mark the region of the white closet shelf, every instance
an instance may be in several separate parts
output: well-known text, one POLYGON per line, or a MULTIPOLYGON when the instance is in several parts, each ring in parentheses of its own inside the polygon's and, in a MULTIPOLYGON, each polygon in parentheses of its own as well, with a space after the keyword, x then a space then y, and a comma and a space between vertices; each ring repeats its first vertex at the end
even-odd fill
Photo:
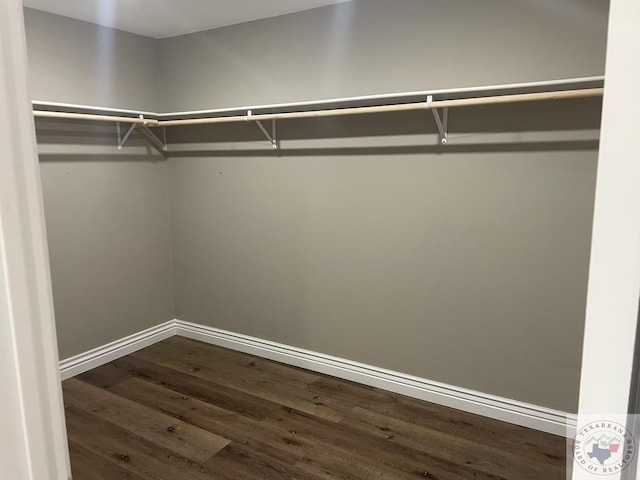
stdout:
POLYGON ((434 101, 470 98, 477 98, 515 94, 599 88, 603 87, 604 81, 604 76, 594 76, 546 81, 458 88, 416 91, 318 100, 288 103, 260 105, 252 105, 204 110, 163 113, 158 114, 158 120, 172 120, 197 118, 215 116, 235 116, 251 110, 253 114, 298 112, 314 110, 324 110, 341 109, 353 107, 378 106, 423 102, 431 95, 434 101))
POLYGON ((187 120, 208 117, 228 117, 239 116, 250 111, 255 115, 261 114, 292 113, 315 111, 323 111, 356 107, 388 106, 424 102, 431 95, 435 106, 435 102, 464 99, 476 100, 487 100, 493 97, 534 93, 551 93, 602 88, 604 83, 604 76, 592 76, 557 80, 473 87, 405 92, 318 100, 301 102, 244 106, 214 109, 160 113, 156 112, 43 101, 32 101, 34 111, 43 112, 52 112, 77 113, 113 116, 112 122, 118 116, 133 119, 141 117, 162 122, 172 120, 187 120))
POLYGON ((428 96, 427 101, 412 103, 359 107, 349 107, 330 109, 275 113, 256 113, 250 109, 243 115, 179 119, 171 120, 160 120, 158 126, 170 126, 215 123, 228 123, 246 121, 273 120, 301 118, 308 118, 393 112, 468 106, 478 105, 499 104, 562 99, 595 97, 603 95, 603 88, 590 88, 588 89, 570 90, 506 95, 445 100, 433 100, 433 96, 428 96))
POLYGON ((87 113, 52 111, 35 110, 33 112, 35 118, 53 118, 77 120, 99 121, 146 125, 151 126, 156 126, 159 124, 158 120, 146 118, 142 115, 138 117, 128 116, 122 116, 87 113))
MULTIPOLYGON (((141 127, 147 137, 152 135, 148 127, 163 127, 255 121, 266 137, 272 142, 273 148, 278 147, 275 135, 276 120, 412 111, 417 110, 431 110, 439 132, 441 143, 447 144, 447 130, 448 108, 470 106, 598 97, 603 95, 604 76, 595 76, 547 81, 409 92, 330 99, 302 102, 247 106, 205 110, 163 113, 38 101, 33 101, 34 115, 40 117, 101 121, 132 124, 123 141, 119 138, 120 149, 133 128, 141 127), (260 121, 272 120, 272 132, 268 132, 260 121)), ((156 141, 166 150, 166 144, 162 145, 156 136, 156 141)))

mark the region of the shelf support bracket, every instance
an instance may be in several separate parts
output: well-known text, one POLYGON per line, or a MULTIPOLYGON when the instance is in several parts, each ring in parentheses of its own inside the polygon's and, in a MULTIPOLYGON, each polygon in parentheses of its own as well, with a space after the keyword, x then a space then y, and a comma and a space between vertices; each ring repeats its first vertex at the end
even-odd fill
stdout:
MULTIPOLYGON (((258 126, 267 139, 271 144, 273 149, 279 149, 279 144, 277 140, 277 133, 276 120, 273 118, 272 123, 271 133, 269 133, 260 120, 255 120, 255 122, 258 126)), ((247 120, 249 120, 252 115, 252 111, 250 109, 247 114, 247 120)))
POLYGON ((120 122, 117 122, 116 125, 118 140, 118 150, 123 150, 124 145, 125 145, 129 137, 135 128, 136 124, 131 124, 124 134, 125 135, 121 135, 121 127, 120 122))
MULTIPOLYGON (((122 136, 122 131, 121 122, 116 122, 116 126, 118 141, 118 150, 122 151, 124 147, 130 136, 137 127, 144 128, 148 130, 146 118, 145 120, 144 115, 140 114, 139 117, 145 123, 139 124, 132 123, 127 129, 122 136)), ((166 151, 166 139, 164 145, 164 151, 166 151)), ((152 135, 155 137, 155 135, 151 134, 152 135)))
POLYGON ((150 145, 156 149, 160 153, 165 157, 168 150, 168 146, 165 139, 164 142, 157 137, 151 130, 150 128, 145 125, 141 125, 138 131, 143 135, 150 145))
POLYGON ((439 109, 431 108, 431 104, 433 100, 432 96, 430 94, 427 98, 427 102, 425 108, 432 111, 436 125, 438 129, 439 135, 439 143, 445 146, 448 142, 448 107, 442 108, 442 113, 443 115, 441 120, 438 110, 439 109))

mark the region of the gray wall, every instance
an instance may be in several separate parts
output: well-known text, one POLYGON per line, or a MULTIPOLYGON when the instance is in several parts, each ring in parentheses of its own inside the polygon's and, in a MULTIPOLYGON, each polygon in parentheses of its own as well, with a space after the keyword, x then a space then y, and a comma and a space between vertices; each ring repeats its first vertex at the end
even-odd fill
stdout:
POLYGON ((379 366, 451 384, 568 411, 576 410, 582 337, 596 152, 529 153, 483 153, 479 154, 352 156, 265 158, 195 158, 171 160, 178 318, 379 366))
POLYGON ((42 181, 53 285, 54 300, 60 357, 67 358, 175 318, 167 183, 167 164, 162 157, 150 154, 144 146, 130 146, 123 154, 116 153, 114 127, 38 121, 37 126, 42 181))
POLYGON ((329 126, 320 122, 280 124, 283 151, 274 154, 249 125, 210 129, 175 130, 170 140, 175 148, 208 148, 169 160, 177 318, 289 344, 472 389, 566 411, 576 411, 577 403, 597 153, 597 141, 576 141, 580 132, 563 132, 564 125, 587 129, 598 128, 599 102, 578 103, 452 112, 452 144, 437 148, 435 135, 418 135, 416 129, 428 129, 431 121, 427 114, 386 118, 342 120, 329 126), (244 140, 255 140, 260 150, 250 150, 244 140), (369 136, 352 139, 340 136, 361 135, 367 130, 369 136), (208 137, 223 143, 203 145, 208 137), (552 135, 543 129, 558 129, 552 135))
POLYGON ((382 93, 534 81, 603 74, 608 1, 600 0, 354 0, 343 4, 184 36, 161 40, 161 109, 173 111, 309 100, 382 93))
MULTIPOLYGON (((129 147, 119 154, 116 149, 115 125, 99 126, 91 124, 37 121, 47 229, 49 242, 60 357, 66 358, 174 318, 174 298, 172 281, 166 161, 141 146, 129 147)), ((63 17, 25 9, 32 98, 39 100, 122 108, 155 110, 157 95, 157 44, 155 40, 63 17)))
POLYGON ((115 30, 60 16, 25 8, 25 13, 32 98, 36 100, 91 105, 106 107, 155 111, 158 105, 157 56, 158 43, 153 39, 115 30))
MULTIPOLYGON (((258 152, 243 142, 262 139, 255 125, 172 130, 171 147, 197 150, 169 160, 177 317, 557 409, 575 412, 577 402, 597 147, 594 143, 574 142, 580 131, 599 128, 599 102, 573 102, 548 105, 455 110, 450 119, 454 139, 447 149, 434 148, 435 138, 419 136, 434 127, 428 114, 281 123, 282 154, 276 157, 263 142, 258 152)), ((606 2, 468 2, 381 1, 367 0, 162 41, 164 109, 191 109, 431 88, 516 82, 603 74, 606 27, 606 2)))

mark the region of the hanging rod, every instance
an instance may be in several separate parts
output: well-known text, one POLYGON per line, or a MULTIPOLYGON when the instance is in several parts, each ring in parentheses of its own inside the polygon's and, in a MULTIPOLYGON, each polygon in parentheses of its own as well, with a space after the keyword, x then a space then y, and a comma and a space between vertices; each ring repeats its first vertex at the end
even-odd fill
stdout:
POLYGON ((144 118, 142 115, 139 117, 128 117, 105 115, 83 113, 61 112, 50 111, 34 110, 33 113, 34 117, 70 119, 109 122, 114 122, 152 126, 158 126, 158 120, 144 118))
MULTIPOLYGON (((249 110, 257 113, 267 111, 297 111, 352 107, 371 105, 385 105, 417 102, 430 95, 436 98, 464 98, 521 93, 529 93, 559 90, 571 90, 601 87, 604 82, 604 76, 592 76, 540 81, 451 88, 414 91, 396 92, 348 97, 343 97, 283 103, 250 105, 187 111, 168 112, 160 113, 156 115, 145 115, 160 120, 172 120, 192 118, 200 118, 227 115, 237 115, 249 110)), ((139 111, 138 114, 146 112, 139 111)))
POLYGON ((160 121, 152 126, 170 126, 227 123, 250 121, 291 119, 298 118, 315 118, 322 117, 409 111, 479 105, 501 104, 568 99, 596 97, 603 95, 604 88, 592 88, 586 89, 545 92, 506 95, 425 102, 378 106, 360 107, 280 113, 274 113, 219 117, 213 117, 160 121))

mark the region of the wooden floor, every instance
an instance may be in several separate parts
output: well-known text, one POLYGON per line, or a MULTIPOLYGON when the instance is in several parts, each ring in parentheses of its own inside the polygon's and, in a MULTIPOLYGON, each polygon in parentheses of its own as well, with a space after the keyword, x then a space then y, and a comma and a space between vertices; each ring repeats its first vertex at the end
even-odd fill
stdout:
POLYGON ((474 479, 552 480, 565 478, 565 439, 390 393, 179 337, 174 337, 62 383, 74 480, 123 480, 164 479, 168 480, 323 479, 474 479))

